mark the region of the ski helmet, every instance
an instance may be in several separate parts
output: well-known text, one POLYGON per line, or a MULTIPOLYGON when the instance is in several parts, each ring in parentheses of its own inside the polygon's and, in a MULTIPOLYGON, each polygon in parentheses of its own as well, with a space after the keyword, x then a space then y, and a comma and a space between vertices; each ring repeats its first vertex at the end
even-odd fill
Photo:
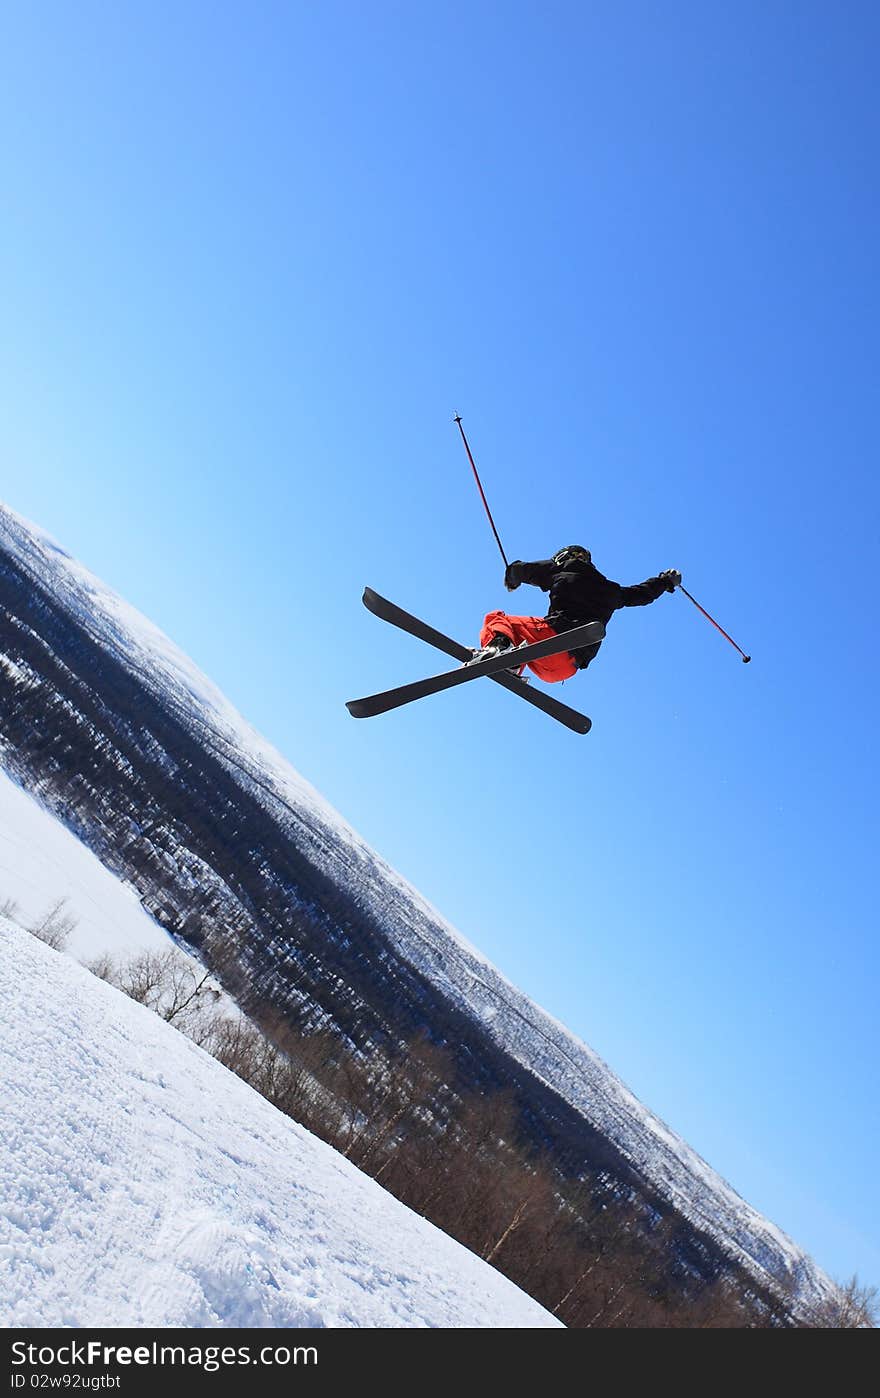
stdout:
POLYGON ((564 567, 569 564, 578 561, 591 563, 591 552, 581 545, 570 545, 558 551, 554 556, 554 562, 557 566, 564 567))

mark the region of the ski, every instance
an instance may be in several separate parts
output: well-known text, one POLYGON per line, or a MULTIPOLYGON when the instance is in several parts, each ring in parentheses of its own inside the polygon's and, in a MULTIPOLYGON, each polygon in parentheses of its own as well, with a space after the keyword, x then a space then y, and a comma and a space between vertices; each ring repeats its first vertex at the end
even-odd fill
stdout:
POLYGON ((602 639, 605 630, 600 623, 593 622, 554 637, 528 645, 515 647, 482 660, 476 660, 445 672, 356 700, 348 701, 347 707, 352 716, 360 718, 371 717, 482 677, 517 669, 526 663, 566 651, 593 644, 602 639))
MULTIPOLYGON (((463 663, 473 654, 469 649, 377 593, 371 587, 365 587, 362 601, 368 610, 381 619, 422 640, 463 663)), ((518 676, 507 672, 488 677, 493 681, 542 711, 574 732, 581 734, 589 733, 591 726, 591 719, 558 700, 542 689, 533 688, 518 676)))
MULTIPOLYGON (((510 670, 534 659, 596 643, 604 636, 602 623, 593 622, 547 640, 518 648, 460 668, 378 694, 347 702, 347 707, 353 717, 370 717, 427 696, 485 676, 494 680, 558 720, 573 731, 587 733, 591 725, 588 718, 540 691, 534 690, 510 670)), ((449 638, 368 588, 363 595, 364 605, 376 615, 422 639, 462 662, 471 660, 472 651, 449 638)))

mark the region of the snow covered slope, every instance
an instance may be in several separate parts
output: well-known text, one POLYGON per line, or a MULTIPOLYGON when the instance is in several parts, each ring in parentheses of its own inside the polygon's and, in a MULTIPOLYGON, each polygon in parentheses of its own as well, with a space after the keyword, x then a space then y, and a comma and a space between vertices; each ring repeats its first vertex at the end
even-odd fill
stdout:
MULTIPOLYGON (((443 1020, 453 1042, 467 1038, 468 1064, 487 1065, 492 1082, 511 1082, 570 1165, 599 1151, 630 1188, 634 1179, 673 1209, 724 1258, 746 1269, 759 1285, 782 1279, 807 1303, 830 1293, 831 1283, 802 1250, 748 1204, 675 1133, 643 1106, 600 1058, 522 994, 360 839, 332 808, 239 716, 224 697, 170 641, 37 529, 0 506, 0 573, 13 620, 0 636, 0 685, 11 721, 24 710, 31 694, 48 693, 56 723, 78 705, 88 709, 82 732, 97 734, 98 760, 114 750, 95 777, 88 839, 100 838, 126 798, 126 782, 139 793, 104 852, 115 857, 122 841, 132 862, 144 843, 141 812, 162 780, 183 812, 173 834, 151 858, 167 882, 210 891, 211 907, 248 918, 255 971, 282 980, 293 956, 297 980, 317 968, 324 1013, 339 1014, 343 994, 350 994, 361 1023, 372 1016, 383 1031, 397 1037, 443 1020), (199 829, 187 826, 188 847, 179 832, 199 801, 199 829), (125 689, 125 708, 113 726, 113 706, 125 689), (104 780, 115 783, 112 801, 101 788, 104 780), (226 838, 225 864, 214 856, 226 838), (298 945, 289 929, 302 927, 298 945)), ((32 749, 45 766, 45 715, 32 749)), ((168 834, 169 822, 150 808, 150 830, 168 834)), ((64 790, 82 778, 78 767, 63 770, 64 790)))
POLYGON ((83 963, 106 953, 123 956, 145 951, 166 951, 173 941, 144 910, 135 891, 110 873, 87 847, 0 769, 0 906, 11 900, 17 908, 14 920, 29 928, 60 900, 75 923, 66 950, 83 963))
POLYGON ((0 1149, 0 1324, 6 1326, 544 1327, 559 1322, 496 1271, 393 1198, 346 1160, 286 1117, 167 1024, 4 919, 0 921, 0 1092, 4 1105, 0 1149))

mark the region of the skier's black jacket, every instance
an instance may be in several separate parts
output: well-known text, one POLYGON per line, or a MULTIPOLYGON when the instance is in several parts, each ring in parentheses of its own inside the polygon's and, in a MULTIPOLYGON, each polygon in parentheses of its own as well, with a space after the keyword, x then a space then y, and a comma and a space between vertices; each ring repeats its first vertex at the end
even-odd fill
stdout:
MULTIPOLYGON (((623 586, 606 578, 590 561, 578 558, 560 564, 552 559, 530 563, 517 561, 510 564, 506 574, 506 582, 513 587, 525 583, 536 586, 549 593, 550 605, 546 619, 558 634, 591 621, 600 621, 605 625, 618 608, 650 604, 668 590, 668 579, 657 576, 635 585, 623 586)), ((572 653, 579 668, 585 668, 598 652, 600 642, 572 653)))

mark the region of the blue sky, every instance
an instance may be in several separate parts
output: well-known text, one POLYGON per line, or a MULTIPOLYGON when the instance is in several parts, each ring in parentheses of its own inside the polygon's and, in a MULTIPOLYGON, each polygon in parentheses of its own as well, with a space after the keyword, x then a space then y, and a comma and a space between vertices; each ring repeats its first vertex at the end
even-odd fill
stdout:
POLYGON ((871 855, 876 858, 878 167, 877 7, 802 3, 391 4, 94 4, 8 4, 0 33, 0 300, 0 443, 5 501, 49 530, 183 646, 346 817, 514 980, 591 1044, 646 1102, 833 1274, 880 1282, 877 1158, 878 946, 871 855), (578 739, 485 682, 366 723, 349 719, 343 700, 443 667, 429 650, 368 616, 358 600, 366 582, 463 640, 475 637, 486 609, 543 610, 540 592, 504 593, 499 558, 451 418, 461 412, 508 556, 534 558, 579 540, 609 576, 632 583, 670 566, 755 659, 747 667, 680 594, 614 618, 600 659, 559 696, 594 717, 593 733, 578 739))

